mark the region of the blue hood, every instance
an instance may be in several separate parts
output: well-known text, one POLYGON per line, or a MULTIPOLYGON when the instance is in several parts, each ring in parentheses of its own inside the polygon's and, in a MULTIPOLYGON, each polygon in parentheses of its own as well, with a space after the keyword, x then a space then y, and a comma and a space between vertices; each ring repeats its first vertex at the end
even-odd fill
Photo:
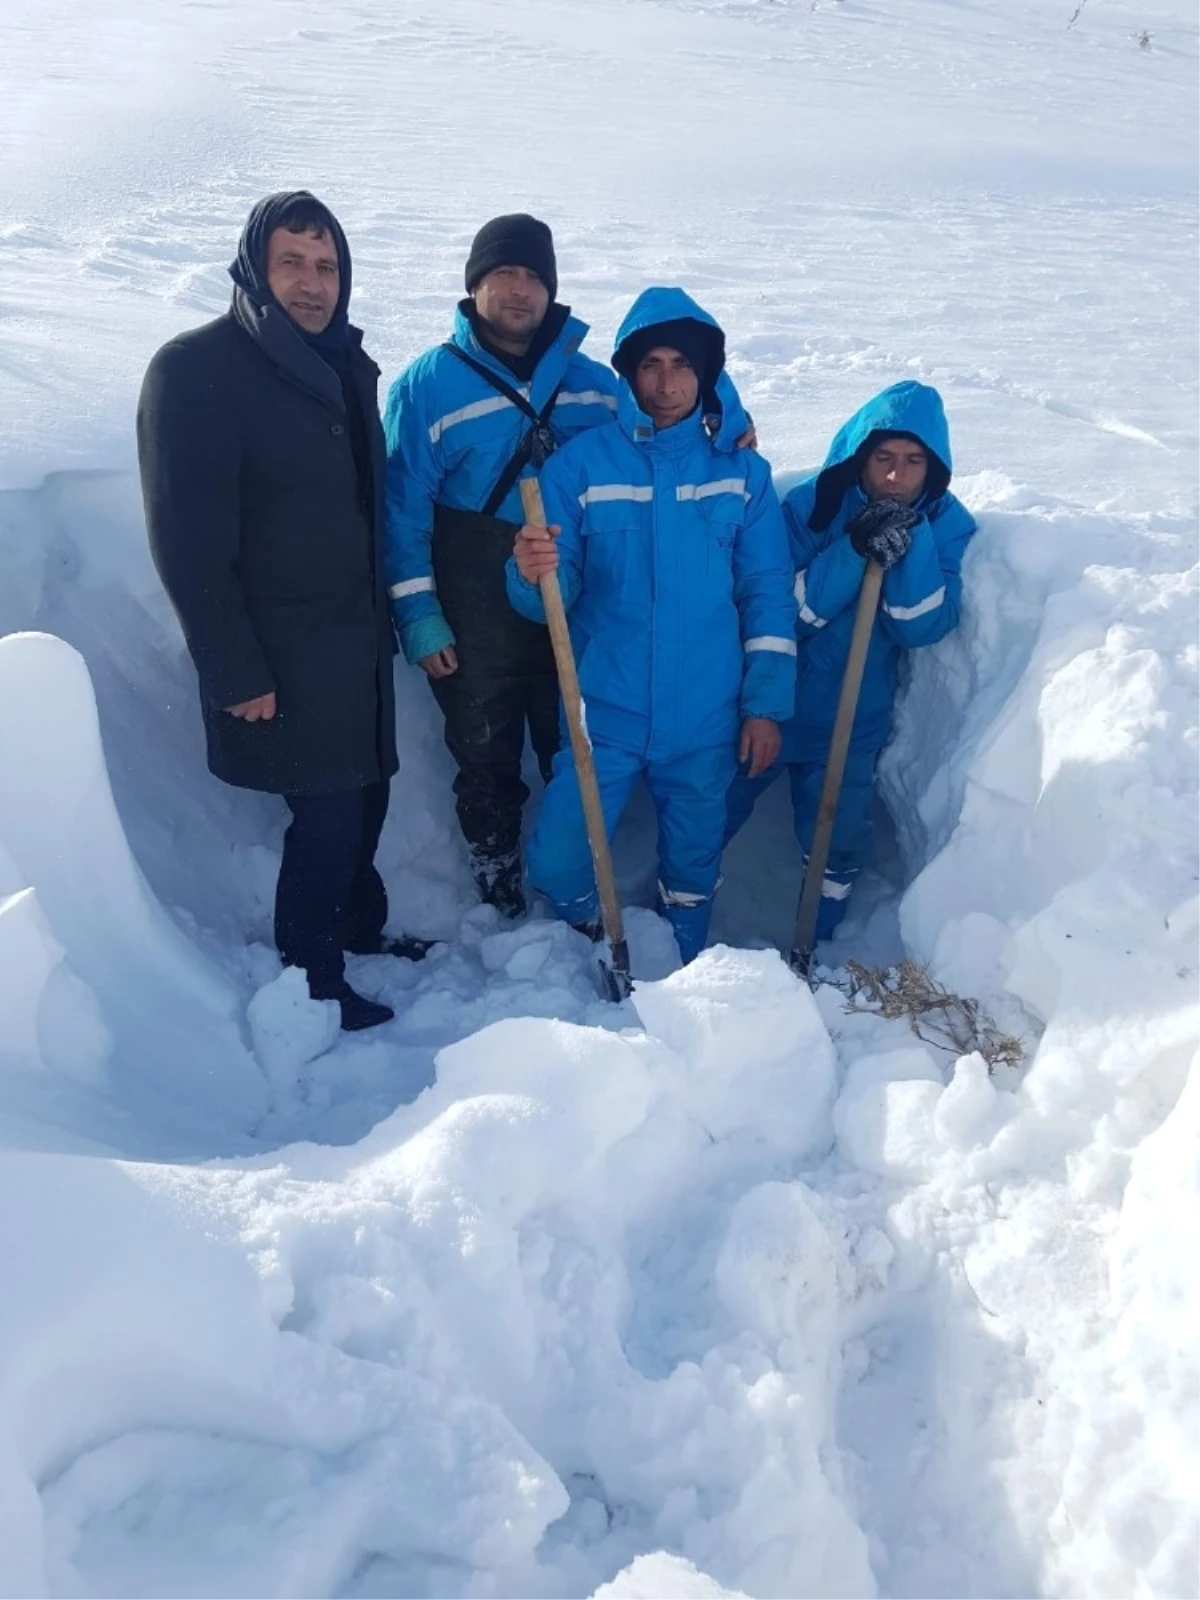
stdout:
POLYGON ((810 526, 818 531, 828 526, 849 487, 859 478, 861 454, 874 433, 899 432, 911 434, 919 440, 931 457, 926 485, 919 504, 932 505, 946 493, 953 472, 948 425, 941 396, 935 388, 908 379, 885 389, 863 405, 836 433, 818 477, 810 526))
MULTIPOLYGON (((701 399, 713 444, 723 452, 732 451, 736 441, 750 425, 750 419, 725 368, 725 335, 718 322, 679 287, 651 287, 639 294, 620 325, 614 345, 614 358, 628 338, 647 328, 682 319, 691 319, 710 332, 713 362, 718 371, 715 382, 707 388, 701 399)), ((631 437, 637 438, 653 431, 651 420, 641 410, 630 385, 621 377, 618 414, 631 437)))

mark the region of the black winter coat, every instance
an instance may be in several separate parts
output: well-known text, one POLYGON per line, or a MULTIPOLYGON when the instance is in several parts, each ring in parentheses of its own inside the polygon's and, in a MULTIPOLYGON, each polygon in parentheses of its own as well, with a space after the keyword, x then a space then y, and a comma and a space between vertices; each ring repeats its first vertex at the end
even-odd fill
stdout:
POLYGON ((198 675, 211 771, 230 785, 282 793, 315 794, 349 791, 390 777, 397 767, 392 671, 395 648, 384 585, 382 551, 384 448, 375 392, 380 371, 361 348, 361 333, 352 328, 351 365, 369 438, 371 488, 360 487, 344 397, 337 374, 304 342, 278 307, 257 310, 245 300, 226 315, 166 343, 151 362, 142 387, 137 422, 141 478, 152 557, 180 621, 198 675), (278 699, 275 719, 248 724, 223 709, 274 691, 278 699))

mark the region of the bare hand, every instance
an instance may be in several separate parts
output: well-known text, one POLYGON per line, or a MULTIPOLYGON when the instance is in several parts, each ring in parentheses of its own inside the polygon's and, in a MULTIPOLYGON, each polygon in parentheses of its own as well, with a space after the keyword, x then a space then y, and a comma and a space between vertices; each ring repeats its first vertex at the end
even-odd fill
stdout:
POLYGON ((453 646, 447 646, 442 649, 420 659, 417 664, 432 679, 440 679, 450 676, 458 670, 457 654, 453 646))
POLYGON ((276 694, 272 692, 265 695, 224 708, 228 713, 249 723, 274 719, 276 712, 276 694))
POLYGON ((735 442, 735 449, 748 449, 757 451, 758 445, 757 433, 754 424, 750 423, 746 429, 735 442))
POLYGON ((781 733, 777 723, 767 718, 748 718, 743 722, 739 750, 739 761, 743 764, 749 763, 748 777, 752 779, 760 775, 773 765, 778 758, 781 747, 781 733))
POLYGON ((558 565, 558 556, 554 541, 560 531, 558 524, 544 528, 525 524, 518 532, 514 546, 514 554, 519 572, 526 581, 536 584, 544 576, 556 570, 558 565))

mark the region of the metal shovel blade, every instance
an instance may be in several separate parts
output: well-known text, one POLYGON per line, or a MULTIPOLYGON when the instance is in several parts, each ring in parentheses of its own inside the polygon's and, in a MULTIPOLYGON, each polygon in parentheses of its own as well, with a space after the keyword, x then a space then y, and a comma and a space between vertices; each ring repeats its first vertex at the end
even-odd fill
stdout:
POLYGON ((601 987, 605 999, 617 1005, 630 998, 632 991, 632 981, 627 942, 622 939, 611 947, 611 964, 601 956, 599 960, 601 987))

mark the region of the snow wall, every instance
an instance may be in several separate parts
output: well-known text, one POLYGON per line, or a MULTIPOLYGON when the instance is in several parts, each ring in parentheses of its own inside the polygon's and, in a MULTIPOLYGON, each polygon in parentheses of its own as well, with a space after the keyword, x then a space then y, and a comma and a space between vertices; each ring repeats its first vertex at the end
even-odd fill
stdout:
POLYGON ((961 486, 981 525, 966 565, 966 615, 957 636, 915 658, 883 776, 910 881, 899 910, 908 949, 1027 1041, 1027 1067, 1003 1082, 821 992, 811 998, 771 952, 716 949, 676 975, 651 917, 632 917, 645 982, 624 1012, 597 1004, 577 936, 542 923, 507 932, 470 904, 434 713, 414 673, 399 681, 402 759, 382 861, 408 926, 449 940, 425 971, 356 970, 401 1010, 391 1037, 332 1043, 327 1016, 279 972, 266 938, 281 819, 271 799, 226 790, 205 774, 192 675, 146 554, 135 483, 128 474, 69 473, 0 497, 0 1224, 7 1271, 0 1321, 0 1594, 865 1594, 938 1582, 957 1593, 1184 1593, 1194 1566, 1196 1155, 1196 697, 1194 525, 1081 511, 986 472, 961 486))

